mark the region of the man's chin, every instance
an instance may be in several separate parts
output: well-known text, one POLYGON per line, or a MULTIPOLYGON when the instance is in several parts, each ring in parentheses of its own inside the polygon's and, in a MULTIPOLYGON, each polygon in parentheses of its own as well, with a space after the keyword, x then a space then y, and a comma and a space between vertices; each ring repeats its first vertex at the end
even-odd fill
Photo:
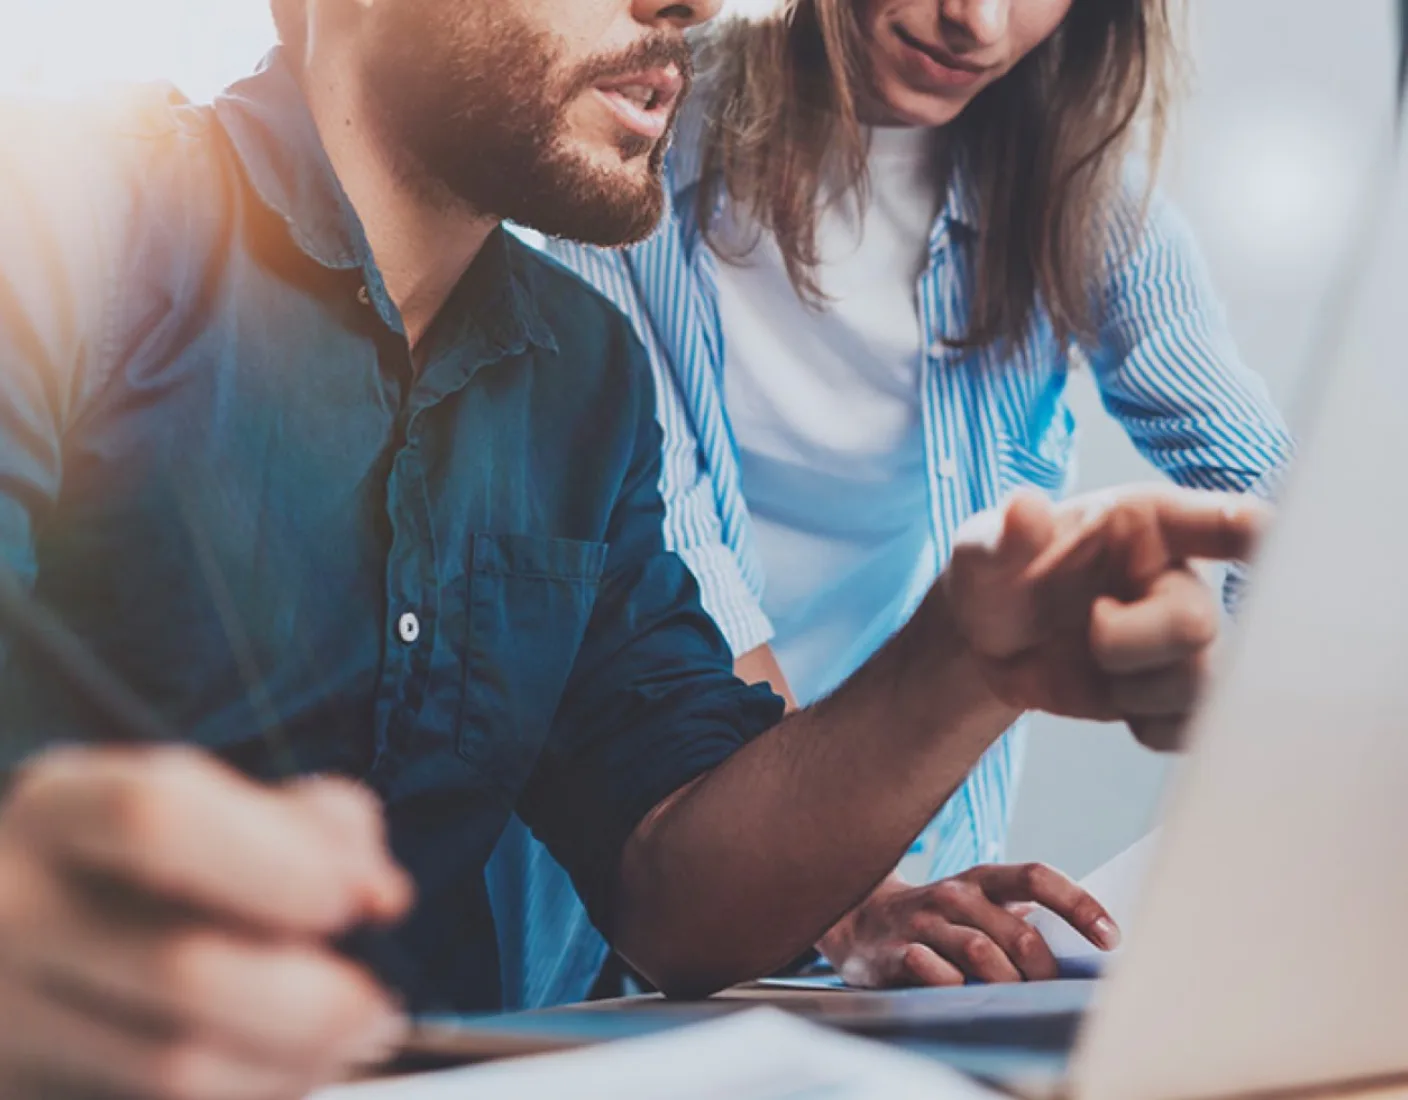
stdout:
POLYGON ((661 143, 626 135, 607 142, 578 142, 561 150, 564 162, 577 164, 583 173, 616 181, 616 186, 637 190, 647 186, 658 174, 658 166, 661 156, 657 151, 661 143))
POLYGON ((653 195, 642 196, 639 202, 631 203, 622 196, 616 196, 608 203, 578 205, 569 211, 561 211, 550 217, 537 218, 534 227, 551 236, 595 247, 612 248, 628 247, 649 237, 658 226, 663 207, 658 191, 653 195))
POLYGON ((518 209, 511 218, 551 236, 599 247, 625 247, 648 237, 657 227, 665 205, 660 171, 648 158, 624 167, 618 161, 614 169, 604 170, 579 160, 570 169, 557 171, 553 186, 538 190, 531 203, 531 209, 518 209))

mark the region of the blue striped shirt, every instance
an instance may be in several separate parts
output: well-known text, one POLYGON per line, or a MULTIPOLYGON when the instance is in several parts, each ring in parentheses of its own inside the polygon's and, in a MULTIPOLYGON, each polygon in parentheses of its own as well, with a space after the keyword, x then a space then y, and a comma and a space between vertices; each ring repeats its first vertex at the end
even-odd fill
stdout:
MULTIPOLYGON (((951 344, 965 333, 974 290, 978 209, 971 182, 960 165, 929 235, 929 262, 916 287, 925 354, 921 390, 930 539, 934 574, 948 561, 958 526, 1023 486, 1060 496, 1073 480, 1076 426, 1064 392, 1074 362, 1087 361, 1106 406, 1145 457, 1180 485, 1238 491, 1252 490, 1290 458, 1291 439, 1261 380, 1242 365, 1188 225, 1157 193, 1145 205, 1141 186, 1131 181, 1108 216, 1105 273, 1096 310, 1099 338, 1083 348, 1068 347, 1056 338, 1050 317, 1038 308, 1022 339, 1000 348, 956 349, 951 344)), ((623 309, 647 348, 655 376, 665 450, 662 489, 668 510, 666 540, 698 577, 705 603, 739 656, 771 640, 773 631, 763 606, 765 580, 753 540, 722 384, 727 355, 716 290, 717 258, 703 243, 696 201, 699 173, 698 111, 691 111, 667 166, 667 213, 661 228, 644 243, 621 252, 552 241, 550 251, 623 309)), ((927 873, 935 880, 1002 857, 1025 736, 1020 723, 987 754, 916 846, 931 854, 927 873)), ((529 859, 531 842, 520 834, 505 841, 529 859)), ((931 573, 908 596, 912 609, 933 580, 931 573)), ((544 924, 543 935, 527 929, 528 942, 560 936, 544 924)), ((544 974, 525 981, 543 995, 544 974)))

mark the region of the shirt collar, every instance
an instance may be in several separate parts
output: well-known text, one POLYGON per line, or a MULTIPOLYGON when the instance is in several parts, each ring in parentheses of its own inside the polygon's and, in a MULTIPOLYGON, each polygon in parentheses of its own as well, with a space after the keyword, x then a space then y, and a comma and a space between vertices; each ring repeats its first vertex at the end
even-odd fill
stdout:
POLYGON ((282 50, 275 47, 252 75, 232 85, 215 98, 214 108, 251 185, 264 204, 285 220, 298 247, 323 267, 352 270, 370 259, 370 251, 359 221, 329 162, 299 83, 282 50))
POLYGON ((969 158, 961 151, 956 153, 947 184, 947 195, 939 218, 952 226, 958 226, 972 233, 978 232, 981 212, 976 188, 969 158))
MULTIPOLYGON (((262 202, 285 221, 296 245, 316 263, 334 270, 362 270, 373 296, 380 297, 383 285, 361 223, 326 154, 301 87, 283 50, 275 47, 252 75, 232 85, 217 97, 213 106, 250 184, 262 202)), ((475 320, 492 319, 492 340, 505 348, 532 343, 551 350, 557 346, 528 285, 530 275, 518 242, 510 242, 501 227, 488 240, 467 278, 476 291, 475 320)), ((397 328, 401 319, 391 316, 387 321, 397 328)))

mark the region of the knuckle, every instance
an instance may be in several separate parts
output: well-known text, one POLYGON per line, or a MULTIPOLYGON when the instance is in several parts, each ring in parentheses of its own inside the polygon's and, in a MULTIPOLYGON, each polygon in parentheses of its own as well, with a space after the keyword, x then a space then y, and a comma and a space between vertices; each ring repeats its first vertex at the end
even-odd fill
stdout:
POLYGON ((925 950, 921 945, 913 944, 907 946, 902 950, 900 958, 900 969, 907 975, 912 977, 923 971, 926 961, 925 950))
POLYGON ((101 812, 104 829, 112 841, 127 849, 149 851, 160 844, 180 824, 173 820, 167 797, 161 789, 157 776, 153 775, 145 781, 130 777, 113 782, 101 795, 101 812))
POLYGON ((929 890, 930 898, 944 908, 963 905, 973 897, 978 890, 970 881, 960 878, 949 878, 933 884, 929 890))
POLYGON ((147 753, 138 767, 125 769, 111 777, 102 795, 103 823, 113 837, 126 846, 146 849, 159 848, 165 839, 184 832, 181 808, 185 795, 199 767, 195 751, 186 747, 170 747, 147 753))
POLYGON ((1002 955, 1000 949, 987 937, 979 933, 974 933, 966 939, 961 948, 963 959, 974 968, 983 969, 1000 962, 1002 955))
POLYGON ((1014 950, 1019 957, 1024 960, 1030 960, 1041 956, 1044 952, 1045 942, 1038 931, 1031 927, 1019 932, 1014 942, 1014 950))
POLYGON ((1039 863, 1026 863, 1021 868, 1019 878, 1023 889, 1030 895, 1034 897, 1045 896, 1058 883, 1058 876, 1049 866, 1039 863))
POLYGON ((896 939, 910 941, 915 945, 932 945, 941 943, 948 930, 954 926, 942 915, 931 913, 920 913, 915 915, 902 927, 894 929, 896 939))

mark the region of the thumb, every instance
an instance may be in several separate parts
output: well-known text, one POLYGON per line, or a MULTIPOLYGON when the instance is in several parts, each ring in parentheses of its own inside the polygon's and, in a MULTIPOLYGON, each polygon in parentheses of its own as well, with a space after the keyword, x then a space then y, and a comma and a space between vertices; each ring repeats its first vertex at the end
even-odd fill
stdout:
POLYGON ((955 535, 955 553, 963 551, 970 555, 988 559, 994 565, 1020 571, 1049 544, 1055 533, 1055 519, 1050 502, 1033 490, 1021 489, 995 508, 977 514, 961 525, 955 535))
POLYGON ((1023 489, 1009 499, 1005 511, 1005 521, 997 555, 1003 564, 1019 569, 1029 565, 1056 537, 1056 520, 1054 510, 1049 500, 1035 491, 1023 489))

